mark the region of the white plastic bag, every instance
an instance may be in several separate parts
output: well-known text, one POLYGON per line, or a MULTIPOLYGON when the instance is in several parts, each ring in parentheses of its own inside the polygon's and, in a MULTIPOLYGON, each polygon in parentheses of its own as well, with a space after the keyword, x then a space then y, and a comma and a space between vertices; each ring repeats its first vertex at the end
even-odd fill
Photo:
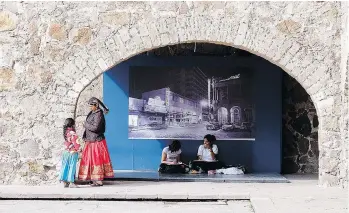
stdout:
POLYGON ((235 167, 230 167, 232 168, 220 169, 216 170, 216 173, 219 174, 235 175, 240 175, 245 173, 240 169, 235 167))

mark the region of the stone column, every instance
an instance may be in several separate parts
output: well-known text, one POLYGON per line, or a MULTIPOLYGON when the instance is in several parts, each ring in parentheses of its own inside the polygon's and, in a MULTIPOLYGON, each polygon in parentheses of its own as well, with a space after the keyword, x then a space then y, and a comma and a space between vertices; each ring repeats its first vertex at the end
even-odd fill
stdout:
POLYGON ((341 6, 342 12, 342 16, 341 20, 342 24, 341 48, 341 63, 340 67, 341 73, 341 88, 340 86, 341 94, 341 99, 342 103, 341 112, 340 126, 341 138, 341 149, 342 151, 340 156, 341 160, 340 165, 340 172, 339 176, 340 180, 340 185, 344 187, 348 187, 348 165, 349 167, 348 160, 349 160, 348 155, 348 140, 349 142, 348 133, 348 114, 349 110, 348 99, 348 90, 349 56, 349 17, 348 19, 349 11, 349 6, 348 2, 342 2, 341 6))
POLYGON ((334 111, 339 108, 335 106, 341 104, 332 97, 331 97, 318 102, 317 108, 317 112, 319 116, 319 148, 319 184, 323 186, 334 186, 340 184, 340 180, 339 176, 341 171, 340 170, 341 155, 342 149, 341 144, 342 142, 341 133, 339 129, 339 124, 340 116, 335 116, 334 111))

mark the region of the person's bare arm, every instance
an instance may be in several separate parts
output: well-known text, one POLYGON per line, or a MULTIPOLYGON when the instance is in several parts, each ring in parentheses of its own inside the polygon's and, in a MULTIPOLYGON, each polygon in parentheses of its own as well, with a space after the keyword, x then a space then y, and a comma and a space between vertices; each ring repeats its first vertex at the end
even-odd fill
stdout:
POLYGON ((166 161, 167 157, 167 154, 164 152, 162 152, 162 154, 161 163, 170 164, 174 164, 171 162, 166 161))
POLYGON ((215 160, 216 160, 215 155, 215 154, 212 149, 212 148, 209 149, 212 159, 215 160))
POLYGON ((179 154, 176 159, 177 164, 180 164, 181 162, 180 158, 180 154, 179 154))
POLYGON ((166 163, 167 154, 164 152, 162 152, 161 163, 166 163))
POLYGON ((203 152, 202 153, 202 148, 203 147, 199 146, 198 153, 197 154, 198 160, 202 160, 202 156, 203 152))

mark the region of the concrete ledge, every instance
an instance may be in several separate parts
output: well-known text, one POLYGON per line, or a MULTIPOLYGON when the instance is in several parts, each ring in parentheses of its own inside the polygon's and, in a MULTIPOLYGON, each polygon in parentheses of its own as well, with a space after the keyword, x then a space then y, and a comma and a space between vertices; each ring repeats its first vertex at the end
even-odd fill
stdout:
POLYGON ((119 200, 123 200, 125 199, 126 201, 126 194, 122 193, 117 193, 113 194, 94 194, 94 199, 101 200, 112 200, 114 199, 119 200))
POLYGON ((219 200, 249 200, 250 198, 250 194, 248 193, 223 193, 218 195, 219 200))
POLYGON ((81 193, 64 193, 60 194, 50 193, 45 194, 43 193, 29 193, 25 194, 15 193, 0 193, 0 199, 13 200, 70 200, 126 200, 147 200, 151 201, 170 200, 182 201, 199 200, 249 200, 251 196, 247 193, 239 193, 209 194, 195 194, 181 193, 169 194, 161 193, 163 194, 142 193, 138 192, 116 193, 97 193, 85 194, 81 193))
POLYGON ((184 193, 182 194, 178 193, 175 193, 171 194, 158 194, 158 199, 163 200, 187 200, 188 198, 188 194, 184 193))
POLYGON ((158 199, 158 195, 157 194, 147 193, 139 193, 135 192, 137 193, 126 193, 126 200, 156 200, 158 199))

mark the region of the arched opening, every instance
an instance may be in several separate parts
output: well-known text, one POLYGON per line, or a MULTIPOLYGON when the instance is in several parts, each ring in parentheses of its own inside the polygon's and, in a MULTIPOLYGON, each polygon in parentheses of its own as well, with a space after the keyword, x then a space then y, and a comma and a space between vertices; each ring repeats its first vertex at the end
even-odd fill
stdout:
MULTIPOLYGON (((230 109, 231 124, 235 124, 239 125, 241 121, 241 111, 240 107, 236 106, 235 106, 230 109)), ((246 113, 246 120, 249 121, 251 116, 253 116, 249 114, 247 115, 246 113)))
POLYGON ((282 153, 283 157, 282 172, 287 174, 300 173, 318 173, 319 163, 318 126, 319 128, 319 123, 317 113, 314 105, 310 97, 303 88, 295 79, 284 73, 283 76, 283 89, 282 93, 283 109, 283 132, 282 137, 283 145, 283 149, 282 153))
MULTIPOLYGON (((132 149, 127 148, 122 144, 118 159, 125 158, 129 166, 125 167, 121 166, 117 169, 153 170, 157 165, 160 152, 151 156, 136 156, 135 150, 145 148, 146 141, 140 141, 144 139, 151 140, 155 150, 167 143, 173 136, 157 138, 157 133, 165 128, 187 128, 197 125, 205 125, 205 132, 214 134, 235 132, 238 128, 240 135, 244 135, 245 131, 250 135, 257 134, 254 141, 243 141, 248 137, 242 136, 234 143, 234 161, 247 163, 252 171, 268 171, 268 165, 263 165, 261 170, 258 163, 251 159, 252 152, 266 151, 272 155, 274 147, 269 148, 267 144, 258 144, 258 134, 267 130, 258 126, 259 121, 263 120, 268 127, 269 118, 280 112, 280 123, 271 125, 269 130, 275 135, 279 134, 282 128, 282 135, 279 139, 279 150, 282 156, 274 168, 279 167, 280 173, 318 173, 318 149, 317 128, 319 124, 314 106, 310 97, 298 82, 282 70, 264 59, 243 50, 226 46, 207 43, 188 43, 159 48, 138 55, 116 66, 121 69, 117 71, 111 69, 92 82, 80 95, 77 107, 77 118, 82 120, 86 113, 81 105, 92 94, 103 99, 105 94, 110 98, 115 88, 125 80, 127 81, 127 90, 123 90, 123 97, 127 92, 128 106, 122 106, 120 101, 116 110, 128 110, 128 119, 113 118, 119 123, 108 124, 109 128, 114 128, 113 131, 121 131, 136 132, 135 136, 128 143, 132 144, 132 149), (202 72, 202 65, 190 63, 183 66, 179 66, 184 57, 198 57, 213 58, 221 61, 216 64, 213 76, 217 77, 220 71, 225 69, 221 62, 227 64, 241 60, 255 60, 261 63, 262 70, 249 67, 254 63, 245 63, 234 67, 241 72, 248 72, 252 69, 260 77, 267 81, 269 76, 263 76, 262 71, 271 68, 279 74, 279 82, 278 98, 269 97, 270 90, 264 90, 266 99, 263 99, 263 93, 258 97, 252 95, 246 103, 236 100, 229 100, 230 95, 235 96, 241 94, 242 89, 241 84, 233 83, 228 86, 223 85, 224 80, 233 80, 237 75, 224 76, 219 80, 222 85, 213 87, 209 86, 205 93, 210 95, 201 95, 200 88, 207 87, 207 83, 201 85, 203 81, 198 74, 202 72), (169 80, 177 79, 176 81, 154 87, 154 82, 139 88, 139 81, 131 81, 134 73, 128 72, 127 78, 115 80, 120 70, 130 70, 142 67, 140 72, 147 73, 137 78, 143 81, 160 77, 160 82, 166 82, 166 78, 159 74, 166 66, 169 73, 169 80), (240 148, 243 153, 249 157, 243 157, 235 152, 240 148), (249 143, 249 148, 241 148, 241 143, 249 143), (126 126, 130 125, 122 130, 117 129, 121 125, 126 126), (141 115, 135 111, 148 111, 141 115), (270 113, 263 116, 263 110, 270 113), (262 108, 268 106, 274 106, 274 108, 262 108), (173 59, 172 64, 166 64, 173 59), (283 103, 276 106, 278 101, 283 103), (250 147, 254 151, 247 151, 250 147), (144 131, 149 128, 153 131, 144 131), (142 132, 146 134, 138 134, 137 132, 142 132), (201 79, 195 82, 195 78, 201 79), (153 164, 145 163, 144 160, 153 164)), ((184 133, 179 139, 184 140, 185 148, 193 150, 189 152, 186 160, 194 156, 197 147, 188 141, 193 140, 197 144, 202 143, 196 138, 192 138, 184 133)), ((197 137, 203 137, 203 132, 191 131, 197 137)), ((257 77, 249 83, 254 84, 262 84, 257 77)), ((226 149, 221 151, 230 156, 232 150, 226 149)), ((256 86, 253 91, 258 90, 260 86, 256 86)), ((104 100, 111 103, 116 100, 104 100)), ((227 140, 219 143, 222 143, 231 143, 227 140)), ((262 161, 262 157, 255 161, 262 161)), ((232 69, 228 65, 227 70, 232 69)))

